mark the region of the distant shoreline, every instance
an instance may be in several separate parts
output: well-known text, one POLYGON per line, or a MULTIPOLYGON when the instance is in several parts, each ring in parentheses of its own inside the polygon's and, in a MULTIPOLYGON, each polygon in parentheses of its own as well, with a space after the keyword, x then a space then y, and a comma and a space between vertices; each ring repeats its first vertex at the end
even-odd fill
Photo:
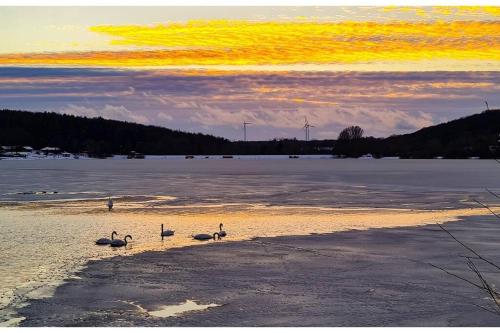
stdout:
POLYGON ((86 160, 103 160, 107 159, 116 160, 124 160, 129 159, 133 160, 140 159, 156 160, 165 159, 187 159, 185 160, 194 159, 246 159, 295 159, 299 158, 306 159, 331 159, 336 158, 329 154, 292 155, 285 155, 287 154, 279 155, 223 155, 219 154, 213 155, 144 155, 144 158, 129 158, 128 155, 124 155, 118 154, 103 158, 92 157, 81 155, 70 154, 70 156, 52 155, 29 155, 25 157, 18 157, 0 156, 0 160, 72 160, 77 159, 86 160))
MULTIPOLYGON (((379 157, 368 156, 354 157, 340 157, 329 154, 289 155, 285 154, 279 155, 218 155, 146 155, 139 159, 156 160, 188 160, 225 159, 229 160, 234 159, 259 160, 260 159, 267 160, 280 159, 278 160, 295 159, 319 159, 350 160, 354 159, 363 160, 495 160, 495 158, 463 157, 457 158, 448 158, 439 156, 432 158, 407 158, 395 156, 379 157)), ((119 154, 101 158, 84 156, 79 155, 76 159, 74 153, 69 156, 53 155, 36 155, 23 157, 5 156, 0 156, 0 161, 23 161, 46 160, 128 160, 140 160, 136 158, 128 158, 127 155, 121 155, 119 154)))

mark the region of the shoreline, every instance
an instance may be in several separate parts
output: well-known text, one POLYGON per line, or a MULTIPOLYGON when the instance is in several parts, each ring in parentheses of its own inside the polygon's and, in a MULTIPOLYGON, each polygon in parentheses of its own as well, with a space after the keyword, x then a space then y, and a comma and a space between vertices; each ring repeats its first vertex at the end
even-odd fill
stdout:
MULTIPOLYGON (((110 215, 105 211, 96 215, 82 214, 80 210, 54 214, 54 207, 45 211, 38 209, 11 209, 5 210, 7 221, 12 220, 17 228, 21 226, 14 221, 37 219, 40 228, 49 223, 58 223, 57 232, 46 235, 46 239, 60 239, 50 247, 39 248, 24 248, 21 256, 19 251, 9 252, 14 265, 9 272, 13 277, 5 281, 3 296, 5 305, 2 309, 2 326, 15 322, 17 310, 30 300, 52 297, 56 288, 85 268, 89 260, 111 258, 115 256, 132 256, 139 253, 191 246, 206 246, 188 236, 199 231, 209 230, 222 221, 230 234, 224 242, 236 242, 254 239, 256 237, 304 236, 353 230, 424 225, 437 221, 444 223, 457 220, 460 215, 484 216, 490 213, 483 208, 459 208, 448 210, 428 210, 355 208, 345 209, 330 208, 325 210, 309 209, 305 212, 301 207, 296 207, 297 211, 290 210, 291 207, 279 206, 247 211, 233 211, 225 209, 210 213, 181 215, 179 211, 174 216, 163 211, 150 211, 148 215, 141 210, 131 214, 127 209, 117 211, 110 215), (103 229, 132 231, 135 240, 125 249, 94 247, 94 239, 103 229), (165 222, 176 231, 176 236, 163 242, 157 236, 158 226, 165 222), (25 257, 29 257, 32 263, 45 262, 46 268, 36 271, 27 271, 25 257), (79 226, 85 226, 85 231, 80 232, 77 243, 68 242, 68 239, 79 226), (93 222, 89 223, 88 216, 93 216, 93 222), (46 258, 57 258, 57 259, 46 261, 46 258), (18 282, 23 278, 29 282, 18 282), (139 211, 141 219, 136 218, 139 211)), ((25 241, 41 242, 37 237, 25 241)), ((26 229, 27 234, 33 233, 32 229, 26 229)))
POLYGON ((192 154, 187 153, 183 154, 145 154, 144 157, 130 157, 126 154, 111 154, 107 156, 98 157, 85 155, 84 153, 64 153, 68 155, 58 154, 42 154, 21 152, 21 155, 0 155, 0 160, 7 161, 26 161, 57 160, 61 161, 76 160, 150 160, 224 160, 238 159, 251 160, 276 160, 313 159, 356 160, 485 160, 494 161, 495 157, 480 157, 476 155, 454 157, 436 156, 425 158, 416 158, 401 156, 374 156, 369 153, 357 157, 351 156, 342 156, 331 153, 290 154, 192 154))
MULTIPOLYGON (((220 154, 205 154, 200 155, 184 154, 180 155, 176 154, 169 155, 164 154, 154 155, 144 155, 144 158, 127 158, 127 155, 119 154, 112 154, 111 156, 103 157, 95 157, 85 156, 80 153, 70 153, 71 156, 53 155, 29 154, 25 156, 0 156, 0 160, 11 161, 23 161, 56 160, 142 160, 146 159, 151 160, 189 160, 193 159, 200 160, 213 159, 220 160, 240 159, 255 160, 253 159, 273 160, 284 160, 293 159, 289 156, 298 156, 292 158, 312 159, 340 159, 334 157, 331 153, 321 154, 300 154, 296 155, 286 154, 269 154, 265 155, 247 154, 232 154, 228 155, 220 154), (232 156, 230 157, 223 157, 225 156, 232 156)), ((400 158, 388 157, 382 157, 381 159, 398 159, 400 158)), ((355 159, 368 159, 366 158, 352 158, 355 159)), ((469 159, 471 158, 465 157, 462 159, 469 159)))
MULTIPOLYGON (((19 310, 19 315, 26 317, 20 326, 272 326, 423 326, 498 326, 500 319, 471 303, 488 306, 485 294, 424 263, 430 262, 467 274, 467 264, 458 256, 464 252, 451 238, 432 225, 410 227, 376 228, 297 236, 259 237, 248 240, 210 243, 205 246, 190 246, 159 251, 152 251, 89 262, 83 270, 76 274, 79 279, 70 279, 57 288, 53 297, 33 301, 27 306, 19 310), (197 301, 200 305, 213 304, 211 308, 174 317, 156 317, 165 306, 182 304, 187 301, 197 301)), ((500 223, 490 216, 468 216, 447 224, 449 230, 489 258, 500 263, 500 245, 496 245, 495 232, 500 230, 500 223)))

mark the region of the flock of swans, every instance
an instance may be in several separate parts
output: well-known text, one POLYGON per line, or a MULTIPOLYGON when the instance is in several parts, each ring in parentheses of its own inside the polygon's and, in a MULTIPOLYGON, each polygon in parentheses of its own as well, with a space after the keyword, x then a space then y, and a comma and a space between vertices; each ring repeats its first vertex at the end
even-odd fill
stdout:
POLYGON ((132 236, 128 235, 125 236, 123 240, 119 239, 114 239, 114 235, 118 235, 117 231, 113 231, 111 235, 111 239, 105 238, 101 238, 96 241, 96 245, 109 245, 112 247, 122 247, 127 245, 127 240, 129 237, 131 241, 132 240, 132 236))
MULTIPOLYGON (((110 238, 101 238, 95 241, 95 245, 109 245, 112 247, 122 247, 128 245, 127 239, 133 240, 131 235, 126 235, 123 240, 119 239, 114 239, 114 236, 119 234, 115 231, 113 231, 110 238)), ((192 238, 196 240, 204 241, 212 239, 215 240, 219 240, 223 237, 227 236, 227 232, 223 230, 223 225, 224 224, 220 223, 219 228, 219 232, 216 232, 211 235, 202 233, 200 234, 192 235, 192 238)), ((161 224, 161 231, 160 235, 162 239, 166 237, 174 236, 175 231, 168 229, 164 230, 164 226, 165 225, 161 224)))
MULTIPOLYGON (((112 247, 123 247, 128 244, 127 239, 133 240, 131 235, 126 235, 123 240, 119 239, 114 239, 114 236, 119 234, 115 231, 113 231, 110 238, 101 238, 95 241, 95 245, 109 245, 112 247)), ((192 235, 192 238, 196 240, 202 241, 211 240, 209 239, 218 240, 227 236, 227 232, 223 230, 223 225, 224 224, 220 223, 219 228, 219 232, 216 232, 211 235, 203 233, 192 235)), ((162 240, 166 237, 174 236, 175 231, 168 229, 164 230, 164 226, 165 225, 161 224, 161 230, 160 235, 162 240)), ((107 203, 108 211, 111 211, 113 208, 113 201, 110 196, 107 203)))

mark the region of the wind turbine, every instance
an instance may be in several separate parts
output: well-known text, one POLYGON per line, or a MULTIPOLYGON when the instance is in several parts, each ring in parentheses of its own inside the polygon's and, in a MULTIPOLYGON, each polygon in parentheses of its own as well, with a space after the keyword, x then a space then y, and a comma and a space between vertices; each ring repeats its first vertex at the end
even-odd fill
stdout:
POLYGON ((489 106, 487 101, 485 100, 486 107, 489 112, 489 106))
POLYGON ((250 125, 251 123, 244 121, 243 123, 244 139, 245 143, 247 140, 247 125, 250 125))
POLYGON ((307 119, 307 117, 303 117, 305 118, 305 125, 303 127, 305 130, 305 141, 309 141, 310 135, 310 128, 315 126, 311 125, 310 125, 307 119))

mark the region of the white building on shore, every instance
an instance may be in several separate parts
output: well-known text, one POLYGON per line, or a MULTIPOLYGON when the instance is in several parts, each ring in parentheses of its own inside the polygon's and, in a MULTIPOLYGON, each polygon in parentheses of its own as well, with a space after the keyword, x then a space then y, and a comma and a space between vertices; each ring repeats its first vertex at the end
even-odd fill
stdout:
POLYGON ((57 147, 45 147, 41 149, 40 148, 40 152, 46 155, 56 155, 61 153, 62 151, 63 150, 57 147))

